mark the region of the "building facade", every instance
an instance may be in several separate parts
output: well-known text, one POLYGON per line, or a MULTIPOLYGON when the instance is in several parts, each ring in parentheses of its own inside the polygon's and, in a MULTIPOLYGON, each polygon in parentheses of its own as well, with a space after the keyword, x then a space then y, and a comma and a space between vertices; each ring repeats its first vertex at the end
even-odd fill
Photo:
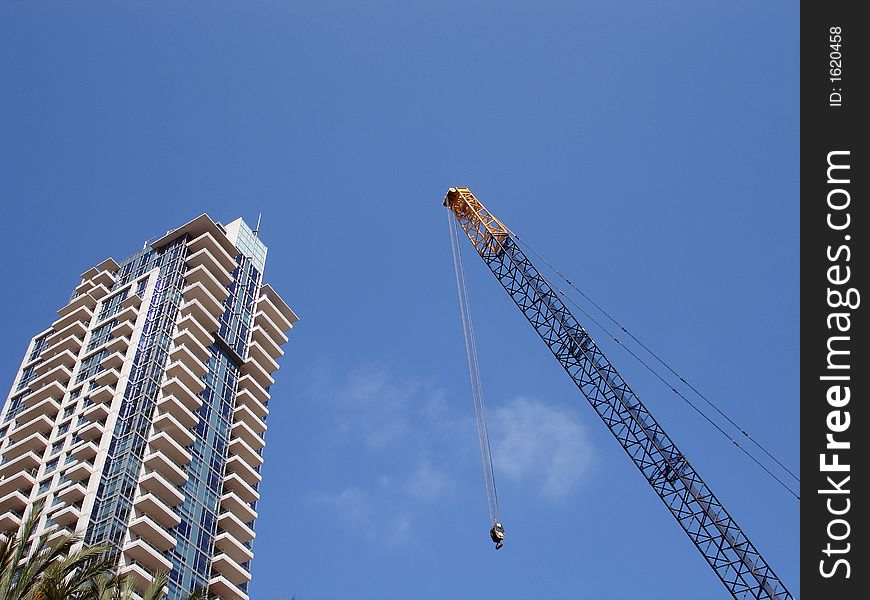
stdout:
POLYGON ((180 600, 196 589, 207 588, 210 596, 230 600, 247 600, 268 402, 278 361, 296 315, 269 285, 262 282, 267 248, 241 218, 223 226, 203 214, 119 263, 110 258, 84 273, 68 304, 59 310, 57 320, 31 340, 0 417, 0 531, 16 530, 32 505, 44 503, 39 531, 58 536, 67 531, 84 533, 86 544, 107 544, 118 557, 120 572, 129 573, 141 591, 157 572, 169 571, 168 599, 180 600))

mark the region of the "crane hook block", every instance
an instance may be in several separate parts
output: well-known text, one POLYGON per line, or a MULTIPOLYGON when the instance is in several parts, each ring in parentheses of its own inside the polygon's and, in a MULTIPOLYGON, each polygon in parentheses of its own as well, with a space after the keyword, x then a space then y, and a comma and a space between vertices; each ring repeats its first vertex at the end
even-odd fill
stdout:
POLYGON ((490 536, 495 545, 496 550, 500 549, 503 545, 506 535, 505 529, 501 523, 495 522, 493 526, 490 531, 490 536))

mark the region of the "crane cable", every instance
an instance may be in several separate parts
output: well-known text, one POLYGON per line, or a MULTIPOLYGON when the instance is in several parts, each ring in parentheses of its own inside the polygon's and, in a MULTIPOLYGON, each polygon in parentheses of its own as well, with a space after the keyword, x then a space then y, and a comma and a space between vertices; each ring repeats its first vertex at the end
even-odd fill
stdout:
MULTIPOLYGON (((666 362, 574 284, 546 259, 512 230, 511 235, 544 263, 558 276, 588 301, 648 353, 653 357, 739 431, 800 484, 800 478, 771 453, 694 386, 681 376, 666 362)), ((560 288, 552 286, 555 290, 579 310, 665 385, 685 402, 770 476, 799 501, 799 495, 736 440, 710 418, 652 367, 622 342, 609 330, 560 288)))
POLYGON ((458 226, 451 211, 447 211, 458 296, 470 378, 476 421, 479 437, 480 449, 487 497, 490 522, 494 526, 500 522, 498 497, 490 442, 488 433, 480 372, 470 302, 461 251, 458 226))

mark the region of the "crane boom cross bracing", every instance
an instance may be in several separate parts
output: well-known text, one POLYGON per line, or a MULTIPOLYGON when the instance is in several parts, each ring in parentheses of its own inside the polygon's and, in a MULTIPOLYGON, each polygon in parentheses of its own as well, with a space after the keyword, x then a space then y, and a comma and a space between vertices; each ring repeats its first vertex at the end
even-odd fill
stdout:
POLYGON ((468 188, 450 188, 443 203, 451 211, 485 263, 584 395, 651 486, 735 599, 793 600, 793 597, 716 497, 561 300, 556 292, 520 249, 508 229, 477 200, 468 188))

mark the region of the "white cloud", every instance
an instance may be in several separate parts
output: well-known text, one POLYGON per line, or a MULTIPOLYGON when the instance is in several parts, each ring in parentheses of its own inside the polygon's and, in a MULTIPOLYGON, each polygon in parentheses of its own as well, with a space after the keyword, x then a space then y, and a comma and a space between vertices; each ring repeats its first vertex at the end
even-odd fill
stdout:
POLYGON ((491 413, 489 431, 492 439, 494 462, 497 477, 502 476, 513 482, 524 482, 538 486, 542 495, 554 499, 564 498, 576 488, 593 464, 594 450, 587 436, 585 428, 574 412, 549 406, 539 401, 525 398, 516 398, 504 406, 498 408, 491 413))

